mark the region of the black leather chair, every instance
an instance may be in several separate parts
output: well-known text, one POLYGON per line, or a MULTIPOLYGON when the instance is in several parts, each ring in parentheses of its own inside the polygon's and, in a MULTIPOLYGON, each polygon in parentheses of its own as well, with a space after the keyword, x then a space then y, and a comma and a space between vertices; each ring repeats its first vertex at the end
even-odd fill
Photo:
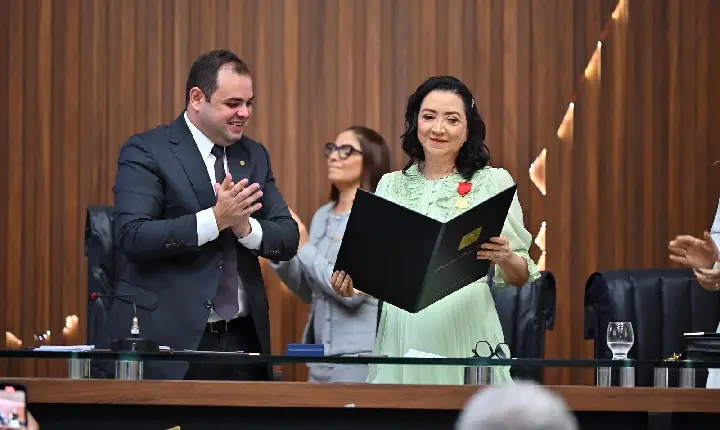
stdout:
MULTIPOLYGON (((604 359, 612 358, 612 354, 606 343, 607 324, 612 321, 628 321, 632 323, 635 338, 633 346, 629 353, 629 358, 644 360, 660 360, 683 352, 683 332, 715 332, 720 318, 720 294, 707 291, 698 285, 691 269, 636 269, 594 273, 588 279, 585 289, 585 339, 594 340, 594 357, 604 359)), ((653 386, 654 376, 651 368, 637 368, 636 373, 636 386, 653 386)), ((696 375, 696 385, 704 388, 708 371, 697 370, 696 375)), ((669 377, 671 386, 678 386, 678 373, 671 371, 669 377)))
MULTIPOLYGON (((554 276, 549 272, 541 272, 540 278, 527 284, 523 288, 507 287, 498 287, 492 282, 494 269, 490 271, 490 288, 503 330, 504 336, 514 358, 544 358, 546 331, 554 329, 556 306, 556 286, 554 276)), ((534 367, 512 366, 511 375, 515 378, 528 379, 542 383, 543 367, 534 367)))
MULTIPOLYGON (((114 247, 113 230, 114 211, 112 206, 92 206, 87 209, 85 232, 85 255, 88 260, 88 298, 92 293, 105 294, 113 294, 117 279, 125 264, 125 257, 114 247)), ((96 344, 101 333, 107 314, 112 303, 112 299, 101 299, 94 301, 89 301, 88 308, 88 315, 87 334, 88 344, 96 344)))

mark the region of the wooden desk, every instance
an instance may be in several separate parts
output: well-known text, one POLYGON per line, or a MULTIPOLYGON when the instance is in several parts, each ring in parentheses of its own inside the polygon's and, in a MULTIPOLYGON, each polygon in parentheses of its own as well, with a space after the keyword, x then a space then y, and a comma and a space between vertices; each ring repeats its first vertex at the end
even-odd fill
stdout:
MULTIPOLYGON (((121 429, 167 429, 179 424, 182 430, 228 428, 228 423, 235 423, 242 429, 323 428, 338 426, 348 429, 370 428, 375 429, 451 429, 458 412, 478 387, 466 386, 373 385, 365 384, 313 384, 294 382, 239 382, 74 380, 60 379, 21 379, 28 387, 31 410, 40 422, 42 429, 97 428, 104 430, 121 429)), ((617 388, 602 388, 587 386, 552 386, 551 389, 563 396, 580 421, 582 428, 678 428, 687 429, 720 428, 720 390, 691 389, 617 388)))

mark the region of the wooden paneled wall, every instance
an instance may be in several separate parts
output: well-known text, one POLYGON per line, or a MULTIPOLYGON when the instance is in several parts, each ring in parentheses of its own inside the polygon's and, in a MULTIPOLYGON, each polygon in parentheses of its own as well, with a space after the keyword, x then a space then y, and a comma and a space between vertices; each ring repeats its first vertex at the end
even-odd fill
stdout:
MULTIPOLYGON (((61 336, 66 315, 79 315, 79 333, 85 330, 87 268, 83 250, 84 213, 89 204, 111 204, 118 149, 129 135, 172 120, 183 111, 185 80, 190 64, 201 51, 229 47, 249 63, 255 80, 256 108, 248 134, 268 145, 281 191, 306 223, 328 194, 321 146, 350 124, 361 124, 378 129, 390 142, 396 168, 405 162, 399 147, 406 98, 427 76, 452 73, 468 84, 485 119, 494 165, 507 168, 518 182, 527 228, 536 236, 543 221, 547 221, 547 267, 558 279, 558 317, 547 343, 548 357, 585 357, 592 349, 582 338, 584 281, 594 270, 627 267, 667 266, 666 241, 678 232, 698 232, 707 227, 719 192, 720 166, 711 169, 710 161, 720 158, 718 132, 710 126, 720 118, 720 84, 710 77, 720 75, 720 60, 709 49, 720 44, 719 5, 711 0, 626 0, 628 21, 621 25, 609 25, 603 45, 601 81, 579 81, 617 0, 9 0, 0 5, 0 80, 5 96, 0 103, 0 143, 6 156, 0 162, 0 198, 8 204, 0 216, 0 281, 1 325, 31 346, 39 344, 32 335, 51 329, 50 343, 83 342, 83 337, 61 336), (542 195, 529 179, 528 167, 547 148, 547 195, 542 195), (560 139, 556 133, 571 100, 576 104, 573 139, 560 139)), ((271 270, 265 271, 270 298, 274 351, 283 353, 285 344, 299 340, 308 309, 291 296, 271 270)), ((0 363, 0 375, 63 375, 64 365, 28 361, 21 364, 0 363)), ((548 371, 550 383, 588 382, 586 372, 548 371)), ((303 369, 287 369, 287 377, 303 379, 303 369)))
MULTIPOLYGON (((588 275, 596 271, 623 268, 669 267, 667 247, 669 240, 681 233, 700 235, 711 226, 720 195, 720 165, 713 165, 720 157, 720 132, 716 125, 720 119, 720 83, 711 77, 720 76, 720 61, 709 48, 720 45, 720 3, 712 0, 624 0, 624 14, 605 28, 596 79, 593 70, 574 90, 574 133, 554 141, 547 155, 548 191, 546 208, 548 268, 557 276, 559 320, 572 323, 558 325, 547 341, 559 356, 592 356, 592 343, 583 343, 583 287, 588 275)), ((602 13, 590 2, 577 2, 575 28, 584 20, 595 23, 594 34, 601 32, 594 17, 602 13)), ((559 379, 579 383, 592 382, 592 372, 571 372, 567 370, 555 373, 559 379)), ((585 47, 589 59, 599 37, 588 31, 586 44, 575 44, 575 48, 585 47)), ((586 66, 575 65, 574 75, 584 76, 586 66)))

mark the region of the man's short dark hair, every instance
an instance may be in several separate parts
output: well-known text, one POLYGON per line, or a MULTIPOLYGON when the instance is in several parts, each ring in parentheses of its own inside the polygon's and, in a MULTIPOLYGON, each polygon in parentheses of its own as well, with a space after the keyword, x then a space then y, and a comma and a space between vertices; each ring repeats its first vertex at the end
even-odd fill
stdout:
POLYGON ((190 90, 194 87, 198 87, 203 93, 207 101, 209 101, 217 88, 217 78, 219 70, 229 64, 235 73, 242 75, 249 76, 250 72, 248 67, 234 52, 227 50, 215 50, 201 55, 193 62, 190 70, 186 85, 186 107, 190 99, 190 90))

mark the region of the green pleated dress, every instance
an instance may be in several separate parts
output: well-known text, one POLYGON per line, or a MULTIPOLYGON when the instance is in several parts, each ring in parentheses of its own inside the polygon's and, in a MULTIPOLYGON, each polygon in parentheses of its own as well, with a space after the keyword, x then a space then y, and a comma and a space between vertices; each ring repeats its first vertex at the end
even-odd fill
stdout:
MULTIPOLYGON (((453 358, 472 357, 472 349, 479 340, 486 340, 494 347, 505 340, 487 280, 484 278, 468 285, 416 314, 412 314, 384 302, 376 341, 372 352, 393 357, 402 357, 411 349, 453 358)), ((377 188, 376 194, 415 211, 444 222, 467 210, 457 208, 458 184, 466 181, 458 174, 435 180, 426 179, 414 165, 405 174, 400 171, 390 173, 383 176, 377 188)), ((367 382, 382 384, 435 384, 452 385, 463 384, 463 367, 439 365, 383 365, 371 365, 367 382)), ((516 195, 501 233, 509 240, 511 249, 527 260, 531 281, 540 277, 538 268, 527 253, 531 245, 532 236, 524 226, 522 210, 516 195)), ((515 184, 511 176, 505 169, 487 167, 475 173, 471 180, 472 188, 468 195, 470 208, 515 184)), ((511 382, 509 367, 494 368, 495 383, 499 384, 511 382)), ((494 282, 498 285, 516 288, 506 284, 501 269, 496 267, 494 282)))

